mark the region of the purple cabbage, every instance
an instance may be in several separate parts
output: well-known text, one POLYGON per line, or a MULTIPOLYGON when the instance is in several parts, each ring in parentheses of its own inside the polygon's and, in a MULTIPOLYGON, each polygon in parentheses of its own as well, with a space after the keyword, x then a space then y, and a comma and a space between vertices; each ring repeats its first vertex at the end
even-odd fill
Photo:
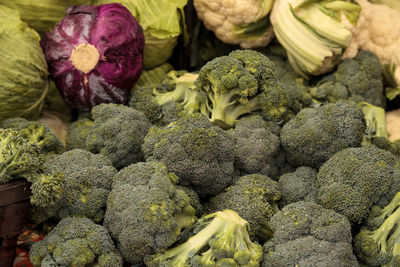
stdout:
POLYGON ((90 110, 93 106, 103 103, 127 104, 129 99, 129 93, 142 72, 144 41, 144 35, 141 27, 132 15, 123 5, 117 3, 94 6, 82 5, 70 7, 66 10, 66 17, 56 25, 53 31, 46 34, 41 43, 49 69, 50 76, 54 80, 59 91, 64 100, 73 108, 84 110, 90 110))

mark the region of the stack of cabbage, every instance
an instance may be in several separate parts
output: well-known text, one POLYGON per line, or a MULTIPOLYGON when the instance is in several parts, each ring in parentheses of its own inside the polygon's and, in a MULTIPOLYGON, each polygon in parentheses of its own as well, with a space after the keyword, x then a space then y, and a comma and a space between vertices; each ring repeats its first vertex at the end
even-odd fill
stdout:
POLYGON ((20 116, 31 117, 38 113, 41 108, 49 86, 47 67, 42 51, 39 45, 40 37, 36 32, 28 27, 26 23, 22 22, 18 13, 15 11, 0 5, 0 71, 0 121, 7 118, 20 116))

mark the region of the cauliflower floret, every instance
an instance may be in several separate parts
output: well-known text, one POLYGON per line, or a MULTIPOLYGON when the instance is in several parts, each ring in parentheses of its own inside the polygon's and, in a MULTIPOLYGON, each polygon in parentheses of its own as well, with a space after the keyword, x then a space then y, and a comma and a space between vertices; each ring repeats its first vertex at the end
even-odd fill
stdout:
POLYGON ((243 48, 253 48, 266 46, 272 40, 274 36, 272 27, 269 23, 268 15, 272 7, 273 1, 271 0, 218 0, 214 1, 204 0, 194 0, 194 4, 198 17, 203 21, 206 28, 214 32, 219 39, 226 43, 233 44, 238 44, 243 48))
MULTIPOLYGON (((396 66, 400 66, 400 11, 386 5, 369 3, 367 0, 357 0, 357 2, 362 8, 358 21, 356 26, 351 28, 353 36, 352 45, 352 51, 356 51, 359 49, 368 50, 376 54, 382 64, 393 64, 396 66)), ((400 85, 400 68, 397 67, 394 73, 394 77, 396 84, 400 85)), ((352 53, 347 53, 346 58, 352 57, 352 53)))

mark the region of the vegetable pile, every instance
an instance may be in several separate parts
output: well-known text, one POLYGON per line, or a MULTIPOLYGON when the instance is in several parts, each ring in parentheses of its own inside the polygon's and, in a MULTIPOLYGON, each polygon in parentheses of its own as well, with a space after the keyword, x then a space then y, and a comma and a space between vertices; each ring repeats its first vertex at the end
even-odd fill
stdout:
POLYGON ((33 228, 45 235, 44 239, 28 245, 30 262, 35 266, 112 266, 187 267, 376 266, 391 267, 400 266, 399 232, 400 166, 399 111, 400 105, 399 46, 400 5, 392 0, 316 0, 232 0, 228 1, 144 0, 41 1, 0 1, 0 185, 18 179, 26 179, 30 184, 31 197, 30 220, 33 228))

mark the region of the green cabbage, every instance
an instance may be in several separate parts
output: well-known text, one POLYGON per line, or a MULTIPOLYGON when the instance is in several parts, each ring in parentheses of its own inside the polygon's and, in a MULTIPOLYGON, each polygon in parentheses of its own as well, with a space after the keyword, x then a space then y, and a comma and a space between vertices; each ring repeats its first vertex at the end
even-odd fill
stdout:
POLYGON ((36 32, 28 27, 26 23, 22 22, 18 13, 10 9, 0 5, 0 103, 0 122, 8 118, 21 116, 29 118, 33 117, 39 113, 48 90, 49 83, 46 63, 41 49, 39 43, 40 37, 36 32))
POLYGON ((183 7, 187 4, 188 0, 93 0, 93 4, 97 5, 115 2, 122 4, 130 10, 133 15, 139 22, 143 29, 145 37, 144 62, 144 69, 150 69, 160 65, 168 60, 172 54, 173 50, 177 43, 178 36, 183 33, 183 7))
POLYGON ((67 7, 75 5, 84 4, 89 4, 90 0, 0 0, 0 4, 15 10, 19 12, 23 21, 27 22, 29 26, 41 34, 50 30, 65 16, 65 11, 67 7))

